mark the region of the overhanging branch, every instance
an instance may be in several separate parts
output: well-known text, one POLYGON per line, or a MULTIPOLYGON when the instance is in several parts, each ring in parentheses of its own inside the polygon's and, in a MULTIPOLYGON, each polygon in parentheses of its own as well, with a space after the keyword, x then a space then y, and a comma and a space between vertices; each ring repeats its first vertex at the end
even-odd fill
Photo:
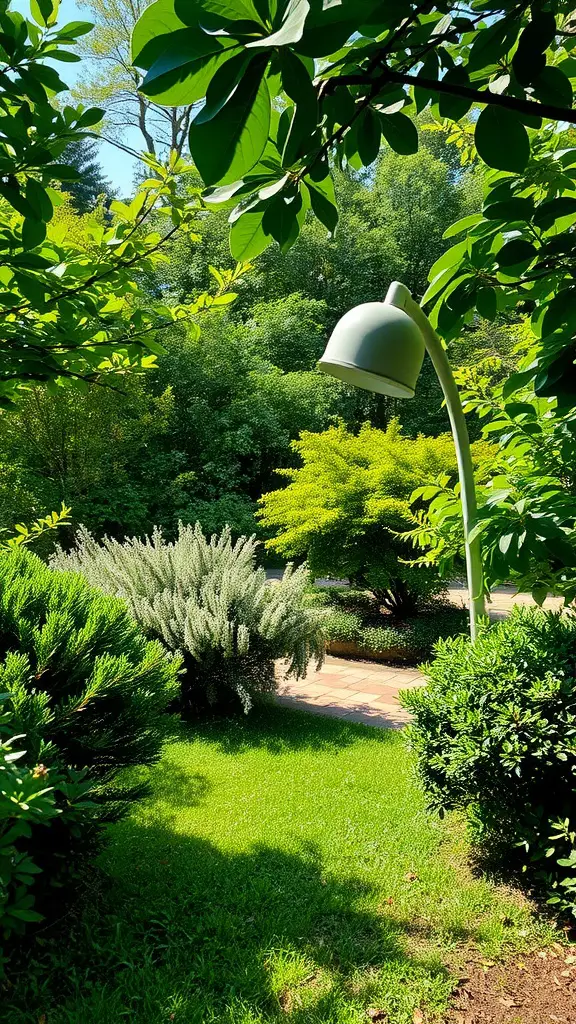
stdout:
POLYGON ((419 87, 440 93, 468 99, 473 103, 497 106, 530 116, 538 116, 568 123, 576 124, 576 109, 558 106, 491 92, 487 90, 477 90, 471 87, 448 82, 442 79, 437 80, 387 69, 377 78, 361 74, 336 76, 327 80, 330 89, 342 85, 360 85, 369 86, 372 90, 375 83, 382 87, 389 83, 394 83, 419 87))

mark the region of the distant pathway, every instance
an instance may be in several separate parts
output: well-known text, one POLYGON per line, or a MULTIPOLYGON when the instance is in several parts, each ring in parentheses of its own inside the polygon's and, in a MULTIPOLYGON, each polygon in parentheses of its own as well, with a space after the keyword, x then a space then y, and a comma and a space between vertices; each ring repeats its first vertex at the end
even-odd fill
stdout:
MULTIPOLYGON (((376 662, 327 656, 323 666, 318 672, 312 667, 304 680, 283 680, 279 665, 279 702, 303 710, 379 727, 400 728, 410 721, 410 715, 400 705, 398 695, 401 690, 424 684, 424 677, 416 668, 381 664, 376 662)), ((503 619, 515 604, 533 604, 532 598, 526 594, 516 594, 513 587, 500 587, 493 595, 489 607, 491 619, 503 619)), ((467 600, 467 589, 454 583, 450 588, 449 597, 454 604, 464 604, 467 600)), ((550 599, 545 604, 546 608, 560 607, 561 601, 550 599)), ((321 585, 333 585, 333 581, 316 581, 321 585)))

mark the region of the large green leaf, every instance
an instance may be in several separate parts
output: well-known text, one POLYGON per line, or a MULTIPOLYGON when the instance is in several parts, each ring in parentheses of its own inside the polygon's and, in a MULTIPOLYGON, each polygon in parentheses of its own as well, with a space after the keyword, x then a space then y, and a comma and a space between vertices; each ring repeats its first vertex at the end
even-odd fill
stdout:
MULTIPOLYGON (((419 71, 415 79, 416 83, 420 77, 426 80, 434 79, 438 79, 438 55, 434 49, 427 54, 419 71)), ((417 113, 419 113, 431 102, 435 100, 435 94, 427 88, 424 88, 415 84, 413 88, 417 113)))
POLYGON ((288 50, 280 52, 280 62, 282 85, 285 92, 296 105, 291 116, 287 133, 282 148, 282 165, 289 167, 308 151, 311 138, 318 124, 318 104, 315 90, 303 60, 288 50))
POLYGON ((550 228, 560 218, 576 213, 576 198, 567 196, 560 196, 540 204, 536 209, 534 215, 534 222, 537 226, 546 230, 550 228))
POLYGON ((53 25, 56 22, 60 0, 30 0, 30 9, 32 16, 38 25, 45 27, 53 25))
POLYGON ((504 18, 481 30, 476 35, 471 48, 467 63, 468 71, 475 71, 495 64, 510 50, 516 39, 519 28, 518 20, 504 18))
POLYGON ((571 82, 559 67, 547 66, 541 72, 532 82, 535 97, 541 102, 568 107, 572 107, 573 92, 571 82))
MULTIPOLYGON (((257 11, 251 0, 200 0, 199 6, 201 11, 229 21, 244 20, 252 20, 259 21, 259 16, 257 11)), ((190 5, 190 0, 176 0, 175 9, 179 11, 190 5)))
POLYGON ((368 166, 375 161, 379 153, 381 138, 381 128, 380 119, 376 113, 371 107, 367 107, 358 120, 357 131, 357 147, 360 158, 364 166, 368 166))
POLYGON ((488 166, 507 171, 522 172, 527 165, 530 157, 530 144, 526 129, 514 112, 498 106, 486 106, 479 115, 475 130, 475 144, 481 158, 488 166))
POLYGON ((518 82, 523 85, 529 85, 539 76, 544 69, 546 64, 545 52, 552 41, 556 32, 555 18, 553 13, 535 10, 529 23, 521 33, 517 49, 512 61, 512 66, 518 82))
POLYGON ((336 52, 358 29, 362 9, 369 15, 374 7, 378 6, 376 0, 345 0, 341 3, 327 7, 319 0, 312 0, 301 39, 294 45, 297 53, 316 58, 326 57, 336 52))
POLYGON ((279 27, 271 34, 261 39, 254 40, 246 44, 248 48, 283 46, 298 42, 302 37, 305 21, 310 9, 309 0, 288 0, 283 13, 279 27))
POLYGON ((556 330, 566 325, 573 331, 576 329, 576 288, 572 287, 561 291, 550 301, 542 322, 542 336, 544 337, 556 330))
POLYGON ((495 319, 497 312, 497 295, 493 287, 482 287, 476 294, 476 307, 480 316, 490 321, 495 319))
POLYGON ((338 211, 336 203, 333 181, 329 173, 318 182, 310 174, 304 179, 309 192, 311 207, 316 216, 332 235, 335 231, 338 221, 338 211))
MULTIPOLYGON (((468 112, 472 104, 471 100, 461 97, 445 93, 441 93, 439 97, 439 112, 442 117, 457 121, 464 117, 468 112)), ((470 82, 469 77, 465 69, 462 65, 457 65, 448 71, 442 80, 444 83, 456 86, 465 86, 470 87, 470 82)))
POLYGON ((42 221, 47 222, 52 218, 53 212, 53 204, 48 194, 43 186, 35 179, 30 177, 26 182, 26 199, 34 210, 36 217, 42 221))
MULTIPOLYGON (((217 35, 223 32, 227 34, 240 35, 250 35, 259 34, 265 26, 265 21, 260 16, 255 5, 249 0, 193 0, 192 7, 196 2, 197 12, 197 20, 202 29, 208 33, 217 35)), ((190 18, 194 16, 187 13, 188 0, 175 0, 175 8, 182 18, 190 18)))
POLYGON ((169 44, 171 34, 179 31, 186 27, 188 23, 181 19, 175 12, 173 0, 157 0, 146 8, 136 23, 132 34, 131 45, 131 60, 133 64, 139 67, 149 68, 154 61, 165 51, 169 44))
POLYGON ((380 122, 382 134, 392 149, 400 155, 409 155, 418 152, 418 133, 414 122, 405 114, 399 112, 387 115, 383 113, 380 117, 380 122))
POLYGON ((270 125, 270 97, 265 77, 266 59, 252 62, 235 92, 226 105, 209 121, 202 123, 193 122, 190 128, 189 139, 191 155, 206 185, 223 184, 242 178, 259 160, 266 146, 270 125))
POLYGON ((210 37, 197 28, 187 28, 174 33, 169 39, 165 49, 152 64, 140 87, 141 91, 158 102, 168 105, 189 105, 203 98, 213 77, 224 62, 237 53, 240 46, 228 37, 210 37))
POLYGON ((210 120, 229 102, 243 77, 250 62, 250 57, 243 49, 221 65, 213 76, 206 91, 206 103, 195 119, 197 124, 210 120))
POLYGON ((534 203, 532 197, 513 197, 509 199, 497 202, 491 203, 484 209, 484 217, 489 220, 508 221, 515 221, 519 220, 530 221, 534 212, 534 203))
POLYGON ((537 249, 532 243, 523 239, 517 238, 509 241, 498 252, 496 257, 499 266, 505 268, 510 267, 514 267, 520 264, 529 264, 537 256, 537 249))
POLYGON ((229 240, 231 255, 239 262, 249 261, 259 255, 272 241, 271 236, 265 233, 262 226, 263 216, 267 207, 267 202, 262 202, 245 213, 231 225, 229 240))
POLYGON ((429 271, 428 280, 434 282, 438 275, 448 268, 461 263, 462 259, 468 252, 468 239, 464 239, 451 247, 436 260, 429 271))
POLYGON ((460 219, 448 227, 443 234, 443 238, 445 239, 456 236, 471 227, 475 226, 482 221, 483 218, 481 214, 470 214, 460 219))
POLYGON ((278 195, 273 197, 264 214, 262 222, 262 226, 264 233, 272 236, 278 243, 282 251, 287 251, 298 237, 299 227, 297 218, 302 206, 302 199, 299 193, 291 196, 278 195))

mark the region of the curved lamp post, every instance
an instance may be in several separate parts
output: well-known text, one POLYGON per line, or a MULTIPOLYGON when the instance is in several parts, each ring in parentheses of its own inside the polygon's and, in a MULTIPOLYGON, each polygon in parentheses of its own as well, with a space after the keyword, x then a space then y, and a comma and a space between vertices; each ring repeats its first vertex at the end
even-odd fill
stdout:
POLYGON ((405 285, 393 281, 384 302, 369 302, 356 307, 344 315, 335 327, 319 364, 320 369, 352 385, 374 392, 400 398, 412 398, 427 349, 443 390, 456 449, 463 515, 470 616, 470 632, 473 641, 476 637, 478 619, 485 614, 482 567, 479 539, 468 541, 476 506, 476 496, 468 431, 458 391, 446 353, 439 337, 405 285))

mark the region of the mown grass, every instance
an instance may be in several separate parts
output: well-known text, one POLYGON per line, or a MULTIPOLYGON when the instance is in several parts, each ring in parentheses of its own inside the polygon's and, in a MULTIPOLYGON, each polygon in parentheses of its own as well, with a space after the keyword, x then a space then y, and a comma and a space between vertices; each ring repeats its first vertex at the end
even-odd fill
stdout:
POLYGON ((428 816, 401 735, 277 708, 255 710, 249 718, 184 728, 153 773, 154 795, 111 831, 109 846, 101 859, 102 879, 91 898, 59 935, 44 934, 33 961, 3 994, 3 1021, 51 1024, 281 1024, 366 1024, 371 1008, 386 1011, 389 1024, 412 1024, 415 1009, 422 1009, 425 1021, 438 1019, 446 1007, 458 965, 471 957, 492 958, 545 941, 550 935, 521 898, 469 873, 461 829, 428 816))

